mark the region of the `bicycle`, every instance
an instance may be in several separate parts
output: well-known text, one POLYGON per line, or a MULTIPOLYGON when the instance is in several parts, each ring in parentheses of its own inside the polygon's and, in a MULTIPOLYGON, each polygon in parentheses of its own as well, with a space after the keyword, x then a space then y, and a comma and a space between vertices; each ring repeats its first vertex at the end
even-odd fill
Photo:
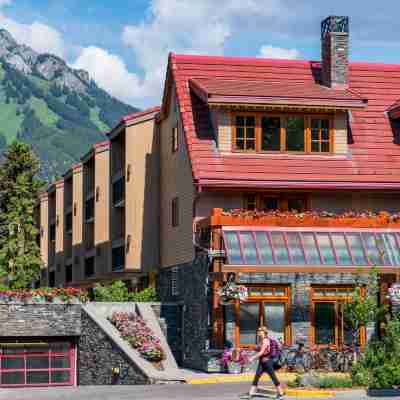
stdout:
POLYGON ((297 373, 308 372, 310 369, 310 359, 309 355, 306 351, 306 347, 303 343, 299 343, 297 347, 293 347, 283 346, 282 351, 281 360, 282 358, 282 365, 286 366, 287 370, 290 371, 299 372, 297 373))

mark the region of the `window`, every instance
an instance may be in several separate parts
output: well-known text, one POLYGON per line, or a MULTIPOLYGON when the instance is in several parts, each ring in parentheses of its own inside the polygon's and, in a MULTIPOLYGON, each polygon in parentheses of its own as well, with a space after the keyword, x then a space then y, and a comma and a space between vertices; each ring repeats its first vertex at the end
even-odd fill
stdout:
POLYGON ((73 221, 72 212, 68 213, 67 212, 65 219, 65 228, 67 233, 71 234, 72 232, 72 227, 73 221))
POLYGON ((119 246, 121 247, 116 247, 112 249, 112 271, 115 272, 124 270, 125 264, 125 246, 119 246))
MULTIPOLYGON (((353 287, 349 286, 342 286, 336 287, 328 286, 312 287, 311 291, 312 301, 312 333, 313 343, 318 346, 333 346, 351 345, 351 331, 349 325, 345 319, 343 308, 345 302, 351 298, 353 291, 353 287)), ((365 328, 362 328, 359 339, 359 344, 362 345, 365 343, 365 328)))
POLYGON ((39 344, 32 343, 24 345, 18 344, 2 344, 0 347, 0 387, 25 386, 49 386, 70 385, 74 385, 75 367, 75 349, 73 345, 67 342, 61 342, 59 343, 39 344))
POLYGON ((280 151, 281 147, 281 119, 278 117, 267 117, 263 116, 261 120, 261 151, 280 151))
POLYGON ((311 152, 330 152, 330 144, 329 119, 316 119, 312 118, 311 121, 311 152))
POLYGON ((301 212, 307 210, 307 195, 303 195, 301 194, 294 196, 293 195, 289 196, 285 194, 268 194, 268 195, 261 193, 256 194, 250 193, 252 194, 245 194, 244 201, 244 208, 248 210, 253 210, 257 209, 264 210, 274 210, 291 211, 295 210, 301 212))
POLYGON ((116 206, 120 205, 124 200, 125 198, 125 177, 123 176, 113 183, 113 205, 116 206))
POLYGON ((50 271, 49 274, 49 287, 55 287, 55 271, 50 271))
POLYGON ((179 226, 179 199, 180 198, 176 197, 172 200, 171 210, 171 214, 172 226, 175 227, 179 226))
POLYGON ((90 277, 94 275, 95 273, 95 259, 94 257, 90 257, 85 259, 84 269, 85 277, 90 277))
POLYGON ((255 113, 254 114, 234 115, 233 120, 233 150, 239 151, 278 152, 328 153, 333 151, 333 143, 332 116, 312 115, 269 114, 255 113))
POLYGON ((235 149, 241 151, 256 151, 256 138, 255 134, 256 124, 256 120, 255 116, 244 116, 240 115, 235 117, 235 139, 234 141, 235 145, 235 149))
POLYGON ((72 265, 67 265, 65 268, 66 279, 66 283, 71 283, 73 279, 72 270, 73 272, 72 265))
POLYGON ((287 125, 286 126, 286 150, 290 151, 305 152, 305 130, 304 117, 296 116, 289 116, 286 121, 287 125))
POLYGON ((286 286, 273 286, 265 285, 255 286, 249 285, 248 290, 249 296, 247 301, 243 303, 237 303, 236 310, 236 321, 238 333, 236 339, 236 347, 254 347, 256 344, 256 334, 257 328, 261 325, 267 326, 269 331, 273 337, 287 344, 290 342, 290 333, 288 313, 289 313, 290 288, 286 286))
POLYGON ((51 242, 54 242, 56 239, 56 226, 55 224, 51 224, 50 226, 49 233, 49 238, 51 242))
POLYGON ((255 194, 247 194, 245 200, 245 208, 248 210, 254 210, 258 208, 257 205, 257 195, 255 194))
POLYGON ((92 197, 85 202, 85 220, 86 222, 90 222, 93 221, 94 217, 95 207, 94 197, 92 197))
POLYGON ((173 127, 172 130, 172 153, 174 153, 178 151, 179 147, 179 142, 178 129, 177 127, 173 127))

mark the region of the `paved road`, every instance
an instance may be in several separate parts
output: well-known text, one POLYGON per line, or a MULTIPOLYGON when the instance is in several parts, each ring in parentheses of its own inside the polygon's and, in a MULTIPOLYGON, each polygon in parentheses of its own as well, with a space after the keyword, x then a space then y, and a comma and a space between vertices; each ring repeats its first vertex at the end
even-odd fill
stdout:
MULTIPOLYGON (((19 389, 0 389, 0 400, 136 400, 200 400, 204 399, 227 400, 239 400, 239 396, 247 391, 249 387, 249 384, 240 383, 235 384, 195 385, 185 385, 141 386, 98 386, 71 388, 35 389, 31 388, 19 389)), ((354 391, 350 392, 337 394, 334 399, 353 400, 359 400, 372 399, 367 397, 363 391, 354 391)), ((293 397, 286 397, 287 400, 296 399, 293 397)), ((299 400, 308 400, 303 397, 299 400)))

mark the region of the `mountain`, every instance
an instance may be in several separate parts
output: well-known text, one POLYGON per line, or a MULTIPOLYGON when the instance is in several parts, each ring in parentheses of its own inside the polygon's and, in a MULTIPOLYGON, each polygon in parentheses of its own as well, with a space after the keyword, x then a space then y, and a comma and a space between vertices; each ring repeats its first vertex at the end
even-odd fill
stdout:
POLYGON ((0 29, 0 152, 16 138, 31 145, 41 160, 41 174, 43 178, 50 179, 60 175, 83 155, 94 142, 104 139, 104 133, 114 126, 122 116, 139 110, 119 101, 97 86, 86 71, 73 69, 68 66, 64 60, 51 54, 39 54, 28 46, 18 44, 7 30, 0 29))

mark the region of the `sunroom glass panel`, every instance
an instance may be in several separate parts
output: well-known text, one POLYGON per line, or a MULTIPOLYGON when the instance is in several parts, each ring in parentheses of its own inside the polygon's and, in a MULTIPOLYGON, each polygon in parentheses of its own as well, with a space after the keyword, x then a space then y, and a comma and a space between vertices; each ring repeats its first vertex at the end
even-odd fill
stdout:
POLYGON ((368 262, 366 258, 360 234, 358 233, 346 233, 346 235, 350 250, 352 254, 355 265, 368 265, 368 262))
POLYGON ((255 243, 252 232, 240 232, 240 236, 242 244, 244 260, 245 264, 253 265, 259 263, 257 255, 257 251, 255 243))
POLYGON ((232 264, 243 264, 243 262, 240 247, 240 243, 236 232, 225 232, 224 239, 225 237, 225 243, 227 251, 229 263, 232 264))
POLYGON ((304 247, 307 256, 308 262, 311 265, 317 265, 321 264, 321 261, 314 235, 312 232, 302 232, 301 234, 304 247))
POLYGON ((389 244, 386 237, 385 238, 385 234, 381 233, 376 233, 375 236, 376 241, 379 253, 380 261, 383 265, 387 266, 392 264, 390 260, 389 255, 391 248, 387 245, 389 244))
POLYGON ((330 238, 328 233, 322 232, 320 232, 316 233, 319 248, 323 259, 323 263, 327 265, 336 265, 336 260, 334 252, 332 247, 330 238))
POLYGON ((276 259, 277 264, 279 264, 286 265, 290 263, 289 258, 289 256, 284 237, 282 232, 271 232, 271 237, 276 259))
POLYGON ((383 237, 385 248, 389 263, 392 265, 400 265, 400 255, 399 248, 397 243, 395 234, 393 233, 386 233, 382 235, 383 237))
POLYGON ((298 265, 302 265, 306 264, 306 262, 301 242, 299 233, 293 232, 287 232, 286 235, 287 235, 288 247, 291 255, 292 263, 298 265))
POLYGON ((274 264, 274 261, 273 254, 270 242, 268 236, 266 232, 257 231, 255 233, 257 246, 258 248, 261 261, 262 264, 269 265, 274 264))
POLYGON ((338 264, 341 265, 352 265, 352 259, 343 233, 332 233, 331 236, 333 244, 338 260, 338 264))
POLYGON ((372 233, 362 233, 362 236, 363 240, 366 250, 368 259, 370 264, 377 265, 381 265, 383 261, 378 246, 375 235, 372 233))

